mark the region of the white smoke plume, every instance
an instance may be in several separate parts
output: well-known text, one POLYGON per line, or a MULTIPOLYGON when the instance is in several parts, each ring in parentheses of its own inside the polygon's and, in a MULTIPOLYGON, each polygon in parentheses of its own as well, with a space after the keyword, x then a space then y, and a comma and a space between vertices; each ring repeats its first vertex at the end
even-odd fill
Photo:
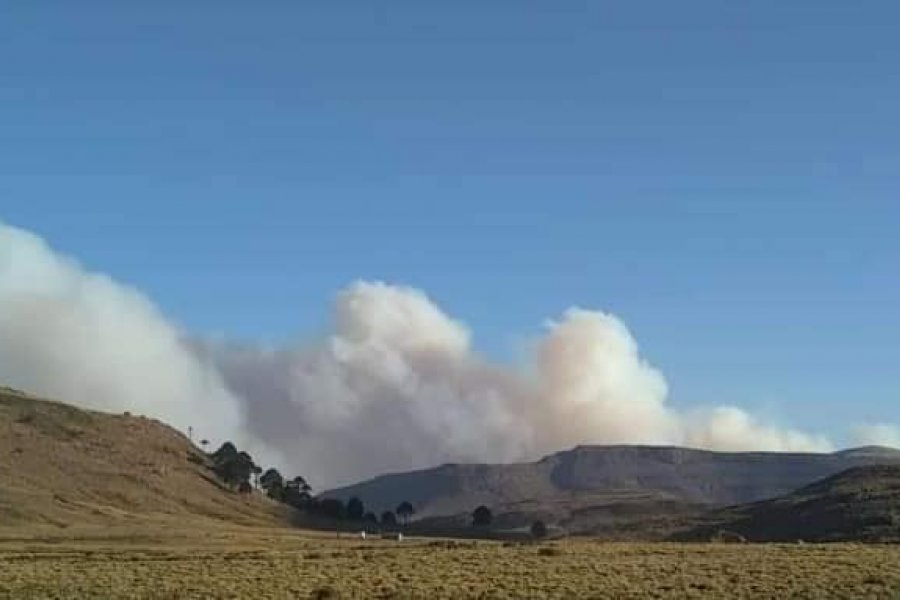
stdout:
POLYGON ((62 399, 83 407, 111 411, 129 411, 165 420, 183 430, 208 415, 216 415, 209 425, 209 436, 233 435, 241 429, 241 403, 226 389, 214 367, 204 365, 180 340, 179 333, 144 296, 136 290, 98 274, 86 272, 78 263, 55 254, 41 239, 29 233, 0 223, 0 383, 45 396, 62 399))
POLYGON ((336 296, 331 334, 325 340, 276 349, 193 338, 192 343, 140 293, 55 254, 37 236, 0 224, 0 382, 93 408, 143 413, 166 420, 184 430, 189 423, 216 441, 229 438, 281 461, 286 473, 302 473, 320 488, 389 471, 429 466, 448 461, 507 461, 529 459, 578 444, 629 443, 680 444, 724 450, 830 450, 828 439, 762 424, 735 407, 716 408, 701 416, 686 416, 666 405, 667 386, 662 374, 644 361, 630 332, 614 315, 574 308, 552 322, 536 341, 532 359, 518 368, 496 366, 473 351, 468 328, 444 314, 422 291, 374 282, 355 282, 336 296))
POLYGON ((689 446, 727 451, 746 451, 759 450, 782 451, 827 451, 833 448, 827 437, 807 434, 798 430, 781 428, 761 423, 742 409, 732 406, 725 406, 712 409, 704 418, 688 421, 685 442, 689 446))
POLYGON ((532 363, 516 371, 492 365, 472 352, 466 327, 443 314, 420 290, 359 281, 341 292, 336 299, 333 334, 323 343, 298 349, 270 350, 208 344, 203 351, 218 364, 227 384, 241 397, 253 399, 250 413, 260 415, 248 424, 255 435, 263 436, 289 456, 303 457, 307 471, 324 480, 338 474, 349 481, 377 472, 428 466, 447 461, 507 461, 531 458, 579 444, 618 443, 680 444, 727 450, 826 451, 832 447, 827 439, 763 425, 736 407, 717 408, 702 418, 687 418, 666 406, 667 387, 662 374, 641 359, 636 342, 622 322, 609 314, 570 308, 558 322, 549 322, 544 336, 538 340, 532 363))
POLYGON ((861 445, 875 445, 895 448, 900 449, 900 426, 884 423, 877 423, 873 424, 865 424, 854 427, 853 434, 854 443, 861 445))

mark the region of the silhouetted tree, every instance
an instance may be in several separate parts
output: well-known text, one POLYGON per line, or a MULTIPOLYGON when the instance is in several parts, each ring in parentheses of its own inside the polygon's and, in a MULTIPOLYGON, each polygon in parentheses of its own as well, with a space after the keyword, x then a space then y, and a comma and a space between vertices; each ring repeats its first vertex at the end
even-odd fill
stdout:
POLYGON ((358 497, 353 497, 348 500, 346 507, 346 515, 348 519, 356 521, 361 520, 365 512, 364 504, 358 497))
POLYGON ((254 486, 258 488, 260 487, 260 474, 263 472, 261 467, 257 465, 253 465, 252 472, 254 480, 254 486))
POLYGON ((238 453, 237 449, 232 442, 226 441, 221 445, 219 449, 212 453, 211 457, 216 461, 223 460, 228 460, 236 456, 238 453))
POLYGON ((385 527, 395 527, 397 524, 397 520, 395 514, 391 511, 384 511, 381 516, 381 525, 385 527))
POLYGON ((372 512, 366 512, 363 516, 362 520, 366 523, 373 525, 377 525, 378 521, 378 518, 376 514, 372 512))
POLYGON ((225 442, 216 452, 211 455, 214 463, 214 469, 217 475, 223 479, 226 483, 232 486, 239 486, 246 481, 248 484, 256 466, 253 462, 252 457, 246 452, 239 452, 231 442, 225 442))
POLYGON ((241 494, 252 494, 253 488, 249 482, 250 481, 242 481, 238 487, 238 492, 241 494))
POLYGON ((396 509, 396 514, 400 521, 405 524, 408 524, 410 519, 415 512, 413 505, 409 501, 405 501, 400 503, 396 509))
POLYGON ((492 512, 486 506, 482 505, 482 506, 477 507, 473 513, 473 525, 477 527, 486 527, 490 525, 492 520, 492 512))
POLYGON ((268 468, 259 478, 259 483, 269 497, 280 502, 284 500, 284 481, 282 476, 275 468, 268 468))
POLYGON ((342 519, 345 515, 345 505, 338 499, 328 498, 320 501, 318 507, 320 514, 328 518, 335 519, 342 519))
POLYGON ((238 484, 245 482, 249 483, 256 466, 248 452, 240 451, 234 459, 229 462, 229 467, 227 471, 232 482, 238 484))
POLYGON ((265 488, 266 495, 270 498, 279 502, 285 502, 285 489, 283 484, 277 483, 272 483, 269 487, 265 488))
POLYGON ((207 439, 202 439, 200 442, 201 446, 205 449, 208 445, 209 444, 209 440, 207 439))
POLYGON ((546 537, 548 532, 547 528, 544 522, 540 520, 535 520, 531 526, 530 530, 533 537, 538 539, 546 537))
POLYGON ((259 480, 260 484, 264 489, 268 490, 269 487, 273 485, 283 486, 284 482, 283 477, 277 469, 269 468, 260 476, 259 480))
POLYGON ((311 488, 302 476, 297 476, 284 484, 283 501, 286 503, 299 509, 309 509, 311 499, 310 492, 311 488))
POLYGON ((291 484, 297 486, 301 492, 306 493, 310 493, 312 489, 306 480, 301 476, 296 476, 291 480, 291 484))

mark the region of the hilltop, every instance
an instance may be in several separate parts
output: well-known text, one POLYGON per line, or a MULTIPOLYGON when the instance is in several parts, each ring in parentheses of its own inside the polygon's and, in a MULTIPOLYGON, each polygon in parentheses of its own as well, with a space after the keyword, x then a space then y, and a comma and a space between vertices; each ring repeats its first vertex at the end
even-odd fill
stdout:
POLYGON ((260 494, 239 495, 228 489, 212 473, 208 457, 191 443, 185 435, 154 419, 126 414, 115 415, 81 409, 61 403, 36 398, 10 388, 0 388, 0 526, 37 525, 63 527, 75 524, 127 524, 162 518, 218 520, 247 525, 268 525, 283 523, 285 508, 262 498, 260 494))

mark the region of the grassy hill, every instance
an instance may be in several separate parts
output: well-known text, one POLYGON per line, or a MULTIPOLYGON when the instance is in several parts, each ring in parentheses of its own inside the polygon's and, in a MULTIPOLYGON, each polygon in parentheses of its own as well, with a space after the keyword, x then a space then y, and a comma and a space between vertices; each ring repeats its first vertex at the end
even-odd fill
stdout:
MULTIPOLYGON (((493 507, 497 531, 526 531, 533 519, 540 518, 562 531, 600 536, 609 539, 708 539, 721 530, 737 532, 752 540, 900 540, 900 453, 882 448, 863 448, 829 454, 720 453, 674 448, 616 446, 579 448, 553 455, 535 463, 511 465, 446 465, 438 468, 377 478, 333 495, 359 495, 369 507, 394 507, 402 498, 411 500, 424 518, 412 530, 463 533, 468 530, 471 507, 483 503, 493 507), (777 498, 716 509, 728 500, 755 499, 768 494, 777 498), (798 491, 785 493, 785 488, 802 487, 798 491)), ((319 526, 316 521, 258 494, 238 495, 215 477, 209 458, 179 432, 161 422, 141 416, 105 414, 41 399, 0 387, 0 528, 95 526, 103 529, 182 524, 269 526, 319 526)), ((327 522, 325 528, 340 528, 340 523, 327 522)))
POLYGON ((704 516, 701 522, 674 536, 677 540, 705 540, 715 536, 718 531, 736 532, 751 541, 794 541, 800 539, 807 541, 900 541, 900 464, 853 467, 852 468, 775 499, 718 510, 704 516))
POLYGON ((124 525, 162 518, 225 520, 232 523, 251 525, 277 524, 285 520, 284 508, 257 495, 240 496, 221 484, 213 474, 206 456, 181 433, 158 421, 139 416, 115 415, 79 409, 65 404, 38 399, 8 388, 0 388, 0 526, 36 526, 65 527, 75 524, 124 525))

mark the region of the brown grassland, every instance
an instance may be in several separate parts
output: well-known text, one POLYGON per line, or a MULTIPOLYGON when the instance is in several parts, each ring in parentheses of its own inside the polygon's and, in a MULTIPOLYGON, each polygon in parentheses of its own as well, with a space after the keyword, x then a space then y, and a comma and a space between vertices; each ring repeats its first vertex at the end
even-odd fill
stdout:
POLYGON ((34 531, 0 530, 0 598, 29 599, 146 598, 718 598, 900 598, 900 545, 828 544, 746 544, 606 543, 584 539, 559 540, 540 544, 521 544, 410 539, 400 542, 293 531, 289 529, 247 528, 161 522, 152 526, 34 531))

